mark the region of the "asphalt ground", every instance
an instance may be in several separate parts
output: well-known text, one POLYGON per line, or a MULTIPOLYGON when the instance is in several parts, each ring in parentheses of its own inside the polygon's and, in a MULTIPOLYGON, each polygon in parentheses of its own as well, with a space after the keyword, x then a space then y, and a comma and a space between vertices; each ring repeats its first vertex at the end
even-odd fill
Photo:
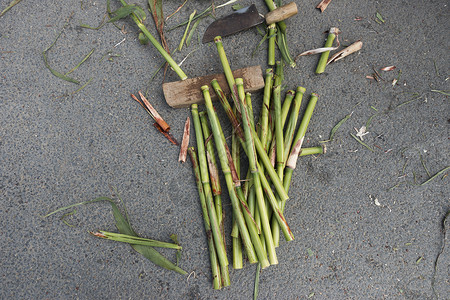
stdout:
MULTIPOLYGON (((0 219, 0 299, 252 299, 256 266, 246 263, 242 270, 230 270, 232 285, 219 291, 212 290, 210 265, 199 200, 190 162, 177 162, 179 150, 154 128, 150 117, 129 95, 140 90, 147 92, 150 101, 172 127, 171 133, 180 141, 189 108, 173 109, 165 103, 162 92, 163 73, 150 78, 164 61, 153 47, 140 45, 137 38, 138 28, 129 18, 94 30, 82 28, 80 24, 99 25, 106 11, 106 1, 78 1, 24 0, 0 17, 0 219), (183 248, 180 265, 190 276, 185 276, 157 267, 126 245, 93 237, 87 232, 98 230, 116 231, 109 203, 97 203, 76 207, 76 213, 62 217, 73 209, 43 219, 46 213, 68 205, 102 196, 114 197, 119 192, 126 205, 133 227, 141 236, 166 241, 175 232, 183 248), (70 75, 80 81, 79 85, 62 80, 51 73, 44 63, 43 51, 51 45, 68 20, 68 24, 47 55, 49 66, 65 74, 94 49, 89 59, 70 75)), ((448 57, 449 1, 332 1, 323 14, 315 8, 319 1, 297 1, 299 14, 287 21, 289 50, 293 56, 310 49, 322 47, 330 26, 341 29, 340 42, 345 46, 361 39, 362 50, 328 66, 324 75, 314 75, 319 56, 300 57, 295 68, 285 68, 285 90, 303 86, 320 97, 306 135, 305 146, 316 146, 328 138, 333 127, 346 116, 352 114, 337 130, 324 155, 302 157, 294 174, 285 215, 295 237, 295 241, 282 243, 277 249, 279 264, 265 269, 260 276, 259 299, 448 299, 450 292, 449 275, 450 248, 445 246, 444 218, 450 207, 447 170, 427 182, 430 177, 449 166, 449 62, 448 57), (370 121, 363 139, 370 150, 351 137, 370 121), (379 69, 394 65, 396 70, 385 72, 379 69), (368 78, 376 71, 380 76, 379 81, 368 78)), ((198 41, 212 18, 200 23, 190 45, 174 55, 190 78, 222 71, 214 44, 201 45, 198 41)), ((251 55, 262 38, 255 28, 224 39, 224 47, 233 69, 256 65, 266 68, 266 42, 251 55)), ((191 0, 165 24, 169 28, 187 19, 194 10, 203 11, 211 2, 191 0)), ((173 50, 181 39, 183 28, 165 33, 168 43, 173 50)), ((164 1, 164 13, 169 16, 182 1, 164 1)), ((227 232, 231 227, 230 199, 224 195, 227 232)), ((228 137, 231 129, 222 110, 217 110, 228 137)), ((262 95, 258 92, 254 97, 255 113, 259 111, 262 95)), ((218 17, 231 13, 231 7, 215 10, 218 17)), ((163 254, 175 262, 175 251, 163 250, 163 254)), ((179 80, 175 73, 168 71, 165 81, 179 80)), ((260 0, 256 4, 260 12, 268 12, 260 0)), ((157 35, 150 17, 147 22, 150 31, 157 35)), ((1 0, 0 11, 11 2, 1 0)), ((301 110, 302 115, 309 97, 304 98, 301 110)), ((119 7, 118 1, 111 1, 112 10, 119 7)), ((147 1, 136 1, 145 8, 147 1)), ((238 1, 244 6, 251 1, 238 1)))

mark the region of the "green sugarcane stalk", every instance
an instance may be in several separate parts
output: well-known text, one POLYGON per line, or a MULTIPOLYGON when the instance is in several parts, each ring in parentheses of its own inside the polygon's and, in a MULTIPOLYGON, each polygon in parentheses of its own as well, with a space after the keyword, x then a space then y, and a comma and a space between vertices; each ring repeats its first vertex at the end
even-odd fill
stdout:
POLYGON ((268 26, 268 38, 269 36, 268 45, 268 65, 271 66, 275 65, 275 52, 276 32, 276 24, 272 24, 268 26))
POLYGON ((306 148, 302 148, 300 152, 300 158, 301 156, 312 155, 324 154, 326 153, 326 149, 325 145, 320 146, 306 148))
MULTIPOLYGON (((289 153, 290 148, 293 140, 300 108, 302 100, 303 95, 306 89, 302 87, 298 87, 295 94, 294 106, 291 112, 290 117, 286 129, 284 139, 284 149, 285 153, 289 153)), ((278 223, 274 217, 272 217, 272 233, 275 245, 277 247, 279 246, 280 236, 278 223)), ((284 173, 285 162, 284 160, 282 169, 284 173)), ((279 201, 280 208, 283 202, 279 201)), ((286 159, 287 161, 287 156, 286 159)))
POLYGON ((244 215, 241 210, 240 201, 238 198, 231 175, 231 172, 227 158, 225 147, 220 131, 219 123, 214 110, 209 92, 209 89, 206 85, 201 87, 203 94, 213 134, 218 155, 229 193, 235 217, 239 227, 239 232, 242 239, 242 242, 247 254, 249 261, 256 261, 257 257, 253 246, 251 237, 245 221, 244 215))
MULTIPOLYGON (((252 133, 255 144, 255 146, 259 156, 259 158, 264 166, 277 192, 281 199, 287 200, 289 198, 287 194, 284 190, 283 185, 276 172, 271 164, 270 160, 265 151, 254 128, 252 128, 252 133)), ((244 151, 246 151, 245 141, 242 129, 239 122, 236 117, 221 89, 216 80, 212 80, 211 84, 216 92, 225 111, 233 127, 236 132, 243 147, 244 151)), ((262 179, 261 180, 264 189, 270 190, 270 185, 267 180, 262 180, 265 179, 264 174, 260 174, 262 179)), ((258 169, 260 173, 261 169, 258 162, 258 169)))
POLYGON ((91 232, 92 235, 102 238, 116 241, 131 244, 139 245, 143 245, 153 247, 168 248, 181 250, 183 248, 176 244, 170 243, 149 239, 123 234, 104 231, 99 231, 97 232, 91 232))
POLYGON ((208 214, 208 212, 205 195, 203 189, 197 156, 193 147, 189 147, 188 150, 191 160, 193 168, 199 194, 203 215, 204 224, 207 238, 210 257, 211 268, 213 277, 213 289, 221 289, 222 283, 219 264, 215 247, 211 230, 210 221, 208 214))
MULTIPOLYGON (((321 54, 316 70, 316 74, 320 74, 324 72, 326 67, 330 51, 326 51, 321 54)), ((334 27, 330 29, 326 42, 324 47, 331 47, 335 38, 336 38, 336 33, 337 33, 334 27)))
POLYGON ((283 175, 284 149, 283 128, 281 114, 281 86, 283 74, 282 62, 278 61, 276 67, 276 72, 273 89, 274 116, 275 128, 276 150, 276 168, 278 176, 282 181, 283 175))
MULTIPOLYGON (((180 78, 182 80, 184 80, 188 78, 188 77, 182 70, 178 65, 162 46, 153 36, 148 30, 146 27, 134 13, 133 12, 130 16, 139 28, 149 40, 152 44, 160 53, 167 62, 180 78)), ((125 0, 120 0, 123 6, 128 5, 125 0)))
POLYGON ((260 139, 262 144, 266 146, 268 134, 269 112, 271 95, 273 83, 273 70, 272 68, 268 68, 267 70, 266 68, 265 83, 263 98, 263 101, 261 110, 260 129, 261 127, 260 134, 260 139))
MULTIPOLYGON (((281 111, 281 127, 284 128, 290 108, 292 101, 294 98, 295 92, 291 90, 287 90, 281 111)), ((273 136, 273 138, 270 145, 268 153, 273 165, 275 165, 276 148, 277 144, 276 136, 273 136)), ((287 153, 286 151, 284 156, 286 160, 287 154, 288 152, 287 153)), ((275 119, 275 115, 274 117, 271 119, 275 119)), ((277 172, 279 176, 278 169, 277 171, 277 172)))
POLYGON ((222 39, 219 35, 218 36, 214 38, 214 40, 218 53, 223 69, 226 79, 230 89, 232 98, 236 106, 237 111, 240 112, 238 94, 237 92, 235 80, 233 75, 223 46, 222 39))
MULTIPOLYGON (((211 185, 212 190, 214 198, 214 202, 220 229, 222 240, 225 247, 226 244, 224 226, 224 216, 222 206, 221 194, 222 192, 220 183, 219 179, 218 166, 215 158, 213 141, 209 138, 206 143, 206 156, 210 173, 211 185)), ((206 116, 205 112, 201 112, 199 115, 204 137, 208 138, 211 134, 208 124, 207 116, 206 116)), ((231 283, 231 279, 230 281, 228 266, 221 266, 222 284, 223 287, 229 286, 231 283)))
MULTIPOLYGON (((286 163, 285 175, 283 181, 284 190, 288 191, 292 179, 292 175, 296 165, 301 148, 307 128, 313 113, 315 107, 319 97, 319 95, 315 93, 312 93, 308 104, 301 122, 293 143, 288 159, 286 163)), ((286 201, 282 201, 281 209, 284 211, 286 201)))
POLYGON ((209 218, 210 218, 211 228, 215 244, 220 266, 223 267, 228 266, 228 262, 225 247, 223 241, 215 207, 213 201, 209 179, 209 175, 205 153, 204 140, 202 130, 198 113, 198 104, 192 104, 191 109, 196 137, 199 159, 199 164, 202 183, 207 205, 209 218))
MULTIPOLYGON (((261 217, 262 230, 269 246, 267 250, 270 264, 278 264, 278 261, 273 243, 270 227, 269 219, 268 218, 264 200, 264 196, 257 167, 257 161, 256 150, 253 141, 251 129, 251 121, 245 99, 245 95, 242 78, 236 78, 236 84, 238 91, 238 95, 240 100, 244 131, 247 150, 247 154, 249 162, 249 167, 251 171, 256 194, 256 199, 261 217)), ((264 256, 264 251, 259 254, 264 256)))
MULTIPOLYGON (((236 232, 237 237, 232 236, 232 247, 233 269, 243 269, 243 261, 242 244, 241 239, 239 235, 238 225, 233 214, 232 221, 232 231, 236 232)), ((231 151, 233 162, 234 162, 237 175, 240 176, 240 145, 237 137, 234 131, 232 137, 231 151)))

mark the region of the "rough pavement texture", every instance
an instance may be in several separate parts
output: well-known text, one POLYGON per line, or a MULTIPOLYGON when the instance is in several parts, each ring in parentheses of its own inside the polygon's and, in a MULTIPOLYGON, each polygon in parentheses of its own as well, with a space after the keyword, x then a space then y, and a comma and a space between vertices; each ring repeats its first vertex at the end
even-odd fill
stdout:
MULTIPOLYGON (((148 114, 130 97, 130 93, 148 90, 150 101, 171 126, 173 135, 180 140, 189 109, 171 109, 164 101, 161 87, 162 73, 149 83, 151 77, 163 61, 153 47, 139 45, 136 26, 130 19, 117 21, 126 33, 109 23, 98 31, 81 28, 80 23, 98 26, 106 12, 106 1, 74 1, 29 0, 21 2, 0 18, 0 247, 2 251, 0 266, 0 299, 248 299, 252 297, 256 266, 246 264, 243 270, 230 269, 232 286, 221 291, 212 290, 208 252, 197 192, 189 162, 178 163, 178 148, 170 144, 153 126, 148 114), (43 215, 58 208, 100 196, 111 196, 111 185, 117 188, 125 202, 134 228, 143 236, 170 242, 169 234, 176 233, 183 247, 180 265, 191 274, 189 278, 157 267, 132 250, 128 245, 97 239, 86 232, 97 229, 115 231, 110 207, 106 202, 77 207, 76 214, 65 217, 71 228, 60 220, 64 213, 44 219, 43 215), (92 56, 71 75, 82 82, 79 86, 56 78, 45 66, 42 53, 54 40, 71 14, 70 22, 48 55, 49 65, 64 74, 94 48, 92 56), (91 82, 82 90, 70 95, 91 78, 91 82)), ((288 42, 292 55, 323 46, 327 30, 334 26, 341 29, 340 41, 344 46, 361 39, 364 45, 361 51, 327 67, 326 74, 314 75, 318 55, 297 59, 297 67, 285 70, 285 90, 305 86, 308 93, 317 92, 320 98, 308 130, 305 145, 314 146, 327 139, 332 128, 349 113, 353 114, 338 130, 325 156, 301 158, 295 173, 286 210, 286 217, 296 238, 293 242, 282 242, 277 250, 279 265, 268 268, 261 273, 259 299, 445 299, 450 294, 449 275, 450 247, 443 248, 434 274, 434 263, 444 241, 442 222, 449 205, 449 184, 446 172, 425 185, 419 185, 435 174, 449 165, 449 79, 448 42, 449 14, 448 1, 332 1, 324 13, 314 8, 320 1, 297 1, 299 14, 288 21, 288 42), (363 141, 375 151, 370 151, 351 137, 372 118, 363 141), (381 74, 380 82, 365 78, 375 70, 381 74), (397 66, 393 72, 381 72, 380 67, 397 66), (380 24, 375 21, 378 11, 385 22, 380 24), (432 90, 446 91, 446 95, 432 90)), ((255 28, 224 39, 224 46, 233 69, 259 64, 266 68, 266 43, 251 56, 261 37, 255 28)), ((181 67, 191 77, 220 72, 221 68, 214 44, 200 45, 195 34, 191 45, 173 55, 178 63, 189 54, 181 67)), ((187 19, 194 9, 201 11, 209 5, 209 1, 189 1, 180 12, 167 21, 167 28, 187 19)), ((172 49, 178 45, 184 29, 178 29, 165 34, 172 49)), ((167 16, 182 2, 164 2, 164 11, 167 16)), ((228 231, 230 227, 230 209, 228 197, 224 196, 228 231)), ((200 22, 197 32, 201 36, 212 18, 200 22)), ((261 93, 253 96, 255 111, 260 109, 261 93)), ((231 7, 216 10, 217 17, 231 13, 231 7)), ((176 260, 174 251, 162 251, 169 259, 176 260)), ((256 1, 260 12, 268 11, 262 1, 256 1)), ((178 80, 174 72, 168 72, 167 81, 178 80)), ((156 33, 150 17, 147 22, 152 33, 156 33)), ((1 0, 0 9, 6 7, 10 0, 1 0)), ((118 1, 111 1, 112 10, 119 7, 118 1)), ((305 109, 308 97, 304 98, 301 111, 305 109)), ((219 110, 220 120, 225 120, 223 112, 219 110)))

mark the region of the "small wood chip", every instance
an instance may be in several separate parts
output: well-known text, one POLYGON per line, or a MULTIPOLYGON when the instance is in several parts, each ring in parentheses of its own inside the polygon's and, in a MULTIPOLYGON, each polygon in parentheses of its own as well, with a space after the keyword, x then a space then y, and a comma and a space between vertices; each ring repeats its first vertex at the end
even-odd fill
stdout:
POLYGON ((327 7, 331 1, 332 0, 322 0, 316 7, 316 8, 321 10, 322 13, 327 7))
POLYGON ((389 67, 384 67, 380 69, 383 71, 391 71, 395 69, 397 67, 395 66, 387 66, 389 67))
POLYGON ((164 131, 169 131, 170 129, 170 127, 163 119, 159 114, 153 107, 145 97, 142 93, 143 92, 139 91, 139 94, 143 103, 145 107, 154 119, 164 131))
POLYGON ((178 141, 171 135, 169 131, 164 131, 161 126, 157 123, 156 122, 152 125, 155 127, 173 144, 177 146, 179 145, 178 141))
POLYGON ((183 137, 180 149, 180 152, 178 161, 183 163, 186 161, 187 155, 187 149, 189 144, 190 128, 190 119, 188 116, 185 123, 183 137))

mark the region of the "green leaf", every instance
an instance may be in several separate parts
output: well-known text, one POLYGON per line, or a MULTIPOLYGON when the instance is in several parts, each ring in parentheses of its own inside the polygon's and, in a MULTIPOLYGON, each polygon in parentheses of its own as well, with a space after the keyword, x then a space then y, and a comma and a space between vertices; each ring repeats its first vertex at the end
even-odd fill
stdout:
POLYGON ((109 18, 108 23, 114 22, 118 20, 126 17, 134 13, 138 19, 142 22, 146 19, 146 15, 143 9, 136 5, 125 5, 112 12, 113 16, 110 20, 109 18))
POLYGON ((240 4, 234 4, 236 5, 232 5, 232 8, 234 11, 239 10, 243 8, 244 8, 244 6, 240 4))
POLYGON ((385 23, 385 21, 382 16, 378 11, 376 14, 377 19, 383 23, 385 23))
POLYGON ((186 39, 186 46, 189 46, 191 42, 192 37, 201 20, 201 18, 199 18, 193 25, 186 39))
POLYGON ((1 10, 0 17, 2 16, 9 10, 14 6, 20 2, 22 0, 13 0, 2 12, 1 10))
MULTIPOLYGON (((111 204, 113 216, 116 222, 116 226, 120 233, 131 236, 138 237, 137 233, 132 228, 126 211, 126 207, 124 205, 125 216, 121 213, 118 207, 113 200, 107 197, 99 197, 95 199, 90 201, 86 201, 70 205, 56 210, 44 216, 45 218, 56 213, 73 207, 87 204, 102 201, 107 201, 111 204)), ((164 257, 157 251, 153 247, 141 245, 131 245, 132 248, 157 265, 167 269, 172 270, 179 273, 183 275, 188 273, 168 260, 164 257)))
POLYGON ((337 123, 332 129, 330 133, 329 141, 332 141, 335 134, 342 124, 344 123, 351 117, 352 113, 350 113, 337 123))

